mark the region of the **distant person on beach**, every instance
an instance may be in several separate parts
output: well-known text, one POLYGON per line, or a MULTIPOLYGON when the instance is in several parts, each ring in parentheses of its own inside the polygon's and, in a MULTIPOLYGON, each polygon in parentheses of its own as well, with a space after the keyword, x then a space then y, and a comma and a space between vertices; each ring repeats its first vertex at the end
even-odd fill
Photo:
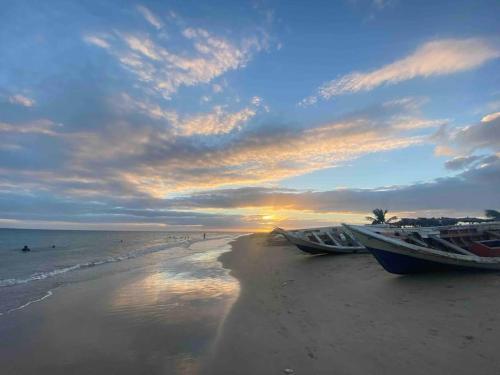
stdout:
POLYGON ((205 241, 206 237, 206 233, 203 233, 203 238, 205 241))
POLYGON ((22 250, 24 252, 28 252, 32 250, 26 245, 25 245, 22 250))

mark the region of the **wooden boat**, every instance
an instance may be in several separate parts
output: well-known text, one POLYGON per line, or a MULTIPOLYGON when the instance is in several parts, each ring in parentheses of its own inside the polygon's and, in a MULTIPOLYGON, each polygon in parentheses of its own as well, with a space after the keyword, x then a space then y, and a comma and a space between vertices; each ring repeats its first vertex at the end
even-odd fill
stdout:
POLYGON ((274 234, 281 234, 290 242, 303 251, 312 254, 332 254, 349 253, 368 252, 353 236, 348 233, 341 227, 325 227, 323 228, 317 228, 293 230, 285 230, 281 228, 276 228, 271 232, 274 234))
POLYGON ((344 225, 374 256, 381 265, 389 272, 397 274, 405 274, 447 269, 471 269, 500 270, 500 222, 440 227, 418 228, 375 228, 368 226, 344 225))

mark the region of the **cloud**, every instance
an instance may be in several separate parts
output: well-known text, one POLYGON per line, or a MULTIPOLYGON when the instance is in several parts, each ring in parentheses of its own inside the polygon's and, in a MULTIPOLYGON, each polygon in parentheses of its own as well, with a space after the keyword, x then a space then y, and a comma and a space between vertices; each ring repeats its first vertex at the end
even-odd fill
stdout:
POLYGON ((473 212, 481 215, 484 208, 495 207, 500 207, 500 196, 497 190, 500 183, 500 158, 491 156, 486 162, 462 173, 454 177, 440 178, 430 182, 403 186, 384 187, 372 189, 340 189, 319 192, 291 190, 286 190, 275 188, 250 187, 237 189, 212 190, 170 200, 170 206, 188 208, 213 208, 262 207, 303 211, 311 211, 320 213, 337 212, 366 213, 377 207, 383 207, 395 211, 413 212, 420 214, 430 213, 435 214, 473 212))
POLYGON ((157 29, 161 29, 163 27, 163 23, 146 7, 138 4, 137 9, 146 20, 148 22, 157 29))
POLYGON ((470 155, 468 156, 459 156, 445 162, 445 167, 450 170, 459 170, 464 169, 468 167, 479 160, 483 159, 482 158, 481 156, 474 155, 470 155))
POLYGON ((213 84, 212 87, 213 92, 216 93, 221 93, 223 90, 223 86, 219 84, 213 84))
POLYGON ((424 119, 416 117, 402 116, 394 119, 396 129, 407 130, 426 129, 441 126, 447 123, 449 121, 445 119, 424 119))
POLYGON ((445 127, 435 134, 433 138, 437 141, 437 146, 436 150, 437 154, 457 156, 467 155, 475 151, 482 150, 486 150, 494 152, 500 152, 500 117, 497 112, 483 117, 481 122, 473 125, 451 129, 445 127))
POLYGON ((126 94, 109 101, 114 104, 102 118, 93 118, 101 127, 93 129, 86 128, 48 127, 52 140, 46 140, 47 150, 43 149, 41 144, 28 153, 29 138, 6 138, 4 146, 16 145, 22 148, 9 150, 3 159, 6 179, 5 184, 28 186, 34 190, 56 191, 79 196, 98 196, 102 194, 163 197, 174 192, 272 182, 325 168, 331 168, 366 154, 387 151, 416 145, 426 141, 421 128, 407 125, 427 121, 418 117, 418 110, 412 111, 409 101, 377 106, 321 124, 299 124, 267 119, 261 115, 261 102, 235 110, 219 106, 214 107, 210 113, 184 114, 164 109, 153 102, 139 101, 126 94), (35 164, 39 167, 29 171, 30 164, 35 164), (43 160, 48 164, 46 168, 40 167, 43 160))
POLYGON ((83 38, 84 41, 89 44, 94 45, 101 48, 108 49, 111 47, 107 40, 106 39, 100 36, 96 35, 85 35, 83 38))
MULTIPOLYGON (((2 47, 7 62, 0 114, 0 217, 5 220, 43 223, 97 223, 165 226, 180 225, 260 226, 261 213, 245 209, 248 204, 277 206, 280 202, 300 216, 306 216, 309 208, 319 213, 354 207, 358 212, 388 199, 392 206, 403 191, 420 192, 402 187, 362 190, 348 189, 323 192, 241 189, 234 193, 228 191, 250 185, 273 186, 285 178, 342 165, 365 155, 425 144, 447 145, 455 150, 453 156, 467 157, 469 148, 482 155, 484 142, 492 143, 497 133, 487 133, 488 127, 494 129, 498 119, 488 116, 467 128, 453 128, 449 123, 442 132, 442 138, 429 136, 433 129, 449 122, 445 119, 426 117, 421 110, 426 98, 400 98, 334 117, 320 116, 321 120, 308 121, 299 116, 291 120, 278 113, 269 113, 266 104, 275 101, 262 95, 267 91, 237 93, 238 85, 232 79, 235 71, 242 69, 270 45, 265 26, 253 17, 239 17, 216 24, 193 17, 184 20, 159 4, 147 11, 136 3, 117 12, 112 2, 100 6, 63 4, 56 10, 46 7, 30 17, 7 17, 25 24, 23 30, 41 31, 16 35, 19 22, 8 21, 6 32, 12 39, 2 47), (37 104, 29 108, 8 101, 8 97, 18 92, 36 98, 37 104), (104 10, 110 17, 95 17, 96 13, 104 10), (201 96, 210 96, 210 102, 199 103, 201 96), (58 22, 62 13, 69 20, 65 23, 58 22)), ((461 160, 462 168, 493 173, 490 158, 461 160)), ((413 195, 406 193, 401 200, 411 201, 413 195)), ((408 202, 393 207, 413 207, 408 202)), ((461 173, 460 184, 469 179, 461 173)), ((19 16, 25 7, 16 7, 19 16)), ((459 168, 457 159, 450 167, 459 168)))
POLYGON ((500 57, 500 49, 495 45, 481 38, 470 38, 466 39, 441 39, 428 42, 419 47, 411 54, 399 60, 369 72, 353 72, 331 81, 325 83, 318 89, 316 94, 302 100, 300 105, 308 105, 316 103, 320 99, 329 99, 336 96, 363 91, 370 91, 382 85, 394 84, 419 77, 426 77, 452 74, 476 68, 488 61, 500 57))
POLYGON ((157 198, 149 196, 131 196, 120 194, 103 194, 92 198, 40 191, 35 194, 19 189, 1 187, 0 192, 0 210, 3 222, 10 221, 18 225, 24 222, 34 222, 48 226, 68 226, 78 224, 82 226, 101 223, 101 228, 121 224, 121 228, 133 226, 146 229, 163 229, 183 227, 188 228, 266 228, 274 224, 293 226, 302 225, 329 225, 344 220, 361 220, 364 215, 376 207, 386 208, 395 213, 401 213, 406 216, 459 215, 469 214, 482 215, 484 208, 500 208, 500 197, 496 189, 500 182, 500 158, 491 157, 472 168, 452 177, 440 178, 430 182, 399 186, 388 186, 371 189, 338 189, 327 191, 307 191, 279 188, 253 187, 208 190, 171 198, 157 198), (286 212, 281 218, 279 212, 286 212), (275 218, 269 219, 274 214, 275 218))
POLYGON ((226 112, 222 106, 214 106, 212 113, 190 116, 174 122, 174 127, 179 134, 187 136, 196 135, 194 134, 209 135, 228 133, 240 127, 250 119, 256 115, 256 110, 248 107, 237 112, 231 113, 226 112))
POLYGON ((183 39, 183 48, 175 48, 173 44, 160 38, 154 38, 144 33, 122 32, 112 32, 106 35, 88 34, 84 35, 84 41, 92 45, 105 49, 127 70, 131 72, 135 77, 147 87, 161 94, 168 100, 181 86, 193 86, 207 83, 229 71, 245 67, 255 53, 267 47, 266 37, 249 36, 236 43, 231 42, 225 38, 217 36, 202 28, 185 27, 176 30, 178 38, 183 39))
MULTIPOLYGON (((154 119, 161 119, 166 120, 172 129, 172 135, 190 136, 197 135, 218 135, 230 133, 231 131, 240 129, 259 112, 261 103, 257 103, 252 99, 249 105, 239 110, 233 111, 228 110, 227 106, 215 105, 210 112, 184 114, 180 114, 176 111, 172 109, 164 109, 158 105, 132 98, 127 94, 123 93, 117 98, 118 108, 131 114, 135 112, 139 111, 154 119)), ((201 100, 205 102, 210 102, 210 97, 202 97, 201 100)))
POLYGON ((46 119, 42 119, 28 123, 14 124, 0 122, 0 133, 39 133, 49 135, 55 135, 56 133, 54 129, 57 125, 51 121, 46 119))
MULTIPOLYGON (((240 215, 216 214, 180 211, 158 207, 154 209, 133 207, 135 202, 130 201, 131 207, 115 206, 113 202, 98 202, 80 199, 75 199, 41 192, 35 195, 21 192, 13 192, 0 191, 0 210, 2 214, 0 221, 2 227, 8 226, 21 227, 27 223, 29 227, 34 227, 81 229, 108 229, 112 228, 121 230, 160 229, 182 230, 191 229, 203 229, 208 228, 221 229, 242 228, 256 226, 248 222, 240 215)), ((120 205, 127 205, 127 201, 121 201, 120 205)), ((152 202, 160 205, 162 202, 152 202)))
POLYGON ((254 105, 258 106, 262 104, 263 100, 261 97, 255 96, 253 98, 252 96, 251 103, 254 105))
MULTIPOLYGON (((159 197, 174 191, 193 189, 212 188, 223 185, 237 185, 274 181, 324 168, 332 167, 366 154, 403 148, 424 142, 425 138, 411 130, 411 134, 406 134, 405 123, 396 117, 402 111, 401 107, 393 108, 378 107, 365 112, 352 114, 329 123, 305 126, 285 123, 262 123, 256 118, 252 125, 238 126, 248 115, 248 109, 238 112, 217 112, 176 119, 173 123, 182 125, 184 130, 175 129, 173 133, 159 133, 153 128, 139 134, 128 134, 127 129, 122 129, 116 139, 96 139, 78 154, 80 162, 119 170, 127 165, 127 172, 122 176, 128 185, 144 193, 159 197), (221 137, 229 129, 238 130, 221 137)), ((80 141, 80 147, 86 144, 80 141)))
POLYGON ((496 113, 489 114, 485 116, 481 119, 481 122, 490 122, 496 120, 500 118, 500 112, 494 112, 496 113))
POLYGON ((10 103, 15 104, 21 105, 27 107, 31 107, 35 105, 36 104, 35 100, 28 97, 20 94, 16 94, 9 97, 8 99, 10 103))

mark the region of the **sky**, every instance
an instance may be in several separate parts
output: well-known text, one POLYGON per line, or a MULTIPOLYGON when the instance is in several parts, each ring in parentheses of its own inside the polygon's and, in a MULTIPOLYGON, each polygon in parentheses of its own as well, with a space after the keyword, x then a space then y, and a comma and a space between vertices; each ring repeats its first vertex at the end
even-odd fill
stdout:
POLYGON ((277 226, 292 228, 333 225, 343 222, 362 223, 373 208, 385 208, 398 217, 483 215, 485 209, 500 209, 500 1, 421 1, 387 0, 291 1, 71 1, 17 1, 0 3, 0 227, 56 229, 173 230, 210 230, 261 231, 277 226))

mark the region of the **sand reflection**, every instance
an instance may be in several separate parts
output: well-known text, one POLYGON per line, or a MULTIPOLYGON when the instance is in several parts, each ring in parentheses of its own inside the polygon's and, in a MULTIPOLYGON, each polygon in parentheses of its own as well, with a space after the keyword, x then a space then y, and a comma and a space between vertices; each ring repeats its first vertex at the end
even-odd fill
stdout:
POLYGON ((168 272, 157 272, 118 289, 110 302, 112 311, 120 311, 149 310, 153 309, 160 315, 164 313, 170 320, 174 317, 171 313, 173 309, 178 308, 179 312, 178 319, 184 320, 194 318, 186 312, 192 309, 197 314, 205 316, 220 313, 233 303, 239 293, 239 283, 229 276, 219 277, 194 277, 189 274, 172 274, 168 272))
POLYGON ((120 327, 124 324, 142 333, 148 327, 156 327, 147 335, 155 337, 155 347, 163 348, 164 362, 172 374, 198 374, 201 362, 209 352, 223 322, 231 307, 238 297, 240 292, 239 282, 230 276, 216 259, 223 252, 228 250, 227 239, 216 241, 206 241, 203 246, 198 245, 182 250, 188 254, 179 258, 171 258, 160 261, 157 267, 123 284, 119 288, 114 290, 108 301, 107 311, 112 321, 121 321, 120 327))

